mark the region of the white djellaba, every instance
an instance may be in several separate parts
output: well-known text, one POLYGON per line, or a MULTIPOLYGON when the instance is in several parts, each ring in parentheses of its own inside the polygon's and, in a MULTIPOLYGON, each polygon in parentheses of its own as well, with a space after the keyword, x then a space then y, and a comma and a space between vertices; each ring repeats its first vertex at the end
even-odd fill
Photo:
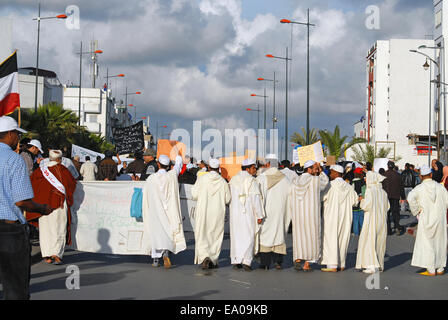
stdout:
POLYGON ((387 230, 387 212, 390 207, 387 194, 383 189, 381 183, 386 177, 372 171, 366 173, 366 189, 364 198, 359 205, 364 212, 364 221, 359 239, 356 264, 356 269, 365 269, 364 273, 374 273, 379 270, 384 271, 384 260, 386 248, 387 230))

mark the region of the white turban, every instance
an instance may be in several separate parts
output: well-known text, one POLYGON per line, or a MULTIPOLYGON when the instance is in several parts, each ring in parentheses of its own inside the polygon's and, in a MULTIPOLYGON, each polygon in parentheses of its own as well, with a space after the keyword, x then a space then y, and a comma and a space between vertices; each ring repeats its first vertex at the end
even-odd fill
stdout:
POLYGON ((344 168, 342 166, 338 165, 332 165, 331 167, 330 165, 330 170, 332 170, 342 174, 344 173, 344 168))
POLYGON ((165 166, 169 165, 170 163, 170 158, 168 156, 164 155, 160 155, 158 161, 161 164, 165 166))
POLYGON ((420 173, 423 177, 424 176, 428 175, 432 173, 432 171, 430 167, 426 165, 423 165, 420 169, 420 173))
POLYGON ((248 166, 255 165, 255 160, 251 159, 245 159, 244 161, 243 159, 242 166, 246 166, 244 167, 248 166))
POLYGON ((58 150, 50 150, 49 153, 49 157, 51 161, 52 161, 62 158, 62 151, 58 150))
POLYGON ((210 159, 209 162, 210 167, 214 169, 218 169, 220 165, 220 161, 217 159, 210 159))
POLYGON ((312 160, 307 160, 309 161, 306 161, 304 165, 304 169, 306 169, 313 166, 316 162, 312 160))

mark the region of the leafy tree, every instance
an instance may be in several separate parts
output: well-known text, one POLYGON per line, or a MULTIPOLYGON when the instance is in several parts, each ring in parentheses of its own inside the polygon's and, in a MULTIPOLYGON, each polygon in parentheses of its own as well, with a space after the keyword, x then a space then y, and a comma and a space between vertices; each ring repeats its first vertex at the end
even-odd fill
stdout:
POLYGON ((78 125, 79 120, 77 116, 73 111, 63 109, 62 105, 55 103, 48 104, 39 106, 36 113, 33 109, 26 109, 21 111, 21 127, 29 132, 26 136, 33 139, 39 139, 42 145, 44 151, 50 148, 57 148, 62 150, 66 155, 70 155, 72 143, 97 152, 103 152, 114 149, 113 145, 106 141, 104 137, 90 132, 83 126, 78 125))
MULTIPOLYGON (((306 131, 302 126, 301 129, 302 133, 299 133, 295 132, 291 137, 291 142, 295 143, 302 146, 306 146, 307 145, 306 140, 306 131)), ((319 141, 320 139, 319 140, 318 130, 313 128, 314 129, 310 129, 309 136, 309 144, 313 144, 319 141)))
POLYGON ((325 153, 328 155, 334 156, 337 158, 341 157, 345 154, 346 150, 356 144, 365 142, 365 139, 353 137, 350 141, 346 143, 346 142, 349 137, 345 136, 341 137, 340 132, 339 126, 336 126, 333 133, 322 130, 319 131, 319 135, 320 135, 322 142, 325 146, 325 153))
MULTIPOLYGON (((363 145, 358 145, 353 148, 353 153, 354 153, 352 157, 355 161, 364 163, 369 162, 373 165, 375 157, 376 158, 388 158, 392 148, 382 147, 375 153, 375 148, 373 145, 365 144, 363 149, 363 145)), ((400 160, 400 157, 399 157, 395 159, 396 161, 400 160)))

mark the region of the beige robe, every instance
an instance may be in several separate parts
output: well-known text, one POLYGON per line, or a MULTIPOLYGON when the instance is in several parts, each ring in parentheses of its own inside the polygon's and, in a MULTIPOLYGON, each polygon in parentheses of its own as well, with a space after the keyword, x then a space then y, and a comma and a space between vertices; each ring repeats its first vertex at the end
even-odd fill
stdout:
POLYGON ((143 193, 142 212, 144 228, 144 240, 146 253, 154 258, 160 258, 164 250, 168 250, 176 254, 186 249, 186 244, 183 229, 183 224, 180 203, 178 179, 177 177, 180 171, 182 164, 182 157, 176 158, 176 164, 174 169, 168 172, 162 168, 156 173, 151 175, 147 180, 143 189, 143 193))
POLYGON ((227 183, 218 173, 211 171, 210 173, 198 178, 191 190, 192 199, 197 201, 196 208, 194 213, 195 225, 194 229, 195 241, 195 253, 194 264, 201 264, 206 257, 210 258, 213 264, 217 264, 221 249, 224 233, 224 229, 226 206, 231 200, 231 196, 229 187, 227 183))
POLYGON ((250 175, 247 171, 241 171, 231 179, 230 184, 231 195, 230 210, 230 236, 231 248, 230 252, 231 264, 244 264, 250 266, 255 252, 255 240, 261 226, 257 222, 258 219, 263 219, 265 216, 260 188, 258 183, 255 178, 250 175))
POLYGON ((293 257, 294 261, 299 259, 312 262, 316 262, 320 259, 321 253, 321 195, 325 190, 330 180, 323 171, 319 176, 313 176, 307 173, 302 174, 294 183, 291 205, 291 209, 293 213, 292 219, 293 231, 293 257))
POLYGON ((358 196, 352 186, 347 183, 341 178, 337 178, 330 183, 331 187, 325 195, 323 199, 324 205, 323 228, 324 229, 323 242, 322 264, 332 267, 338 266, 345 269, 346 259, 351 232, 353 216, 353 206, 358 203, 358 196))
POLYGON ((356 263, 356 269, 375 269, 384 270, 384 259, 386 250, 387 230, 387 213, 390 207, 387 194, 383 189, 381 183, 386 177, 374 172, 368 172, 366 176, 366 189, 364 198, 359 205, 364 212, 364 220, 358 244, 356 263))
POLYGON ((270 168, 257 178, 258 183, 259 181, 266 216, 261 226, 259 236, 259 246, 256 246, 258 252, 274 252, 280 254, 286 255, 286 243, 285 239, 288 228, 291 221, 291 214, 290 205, 292 190, 292 186, 287 177, 280 171, 276 168, 270 168))
POLYGON ((447 260, 447 220, 446 215, 448 204, 448 193, 444 186, 430 179, 426 179, 409 193, 408 200, 411 211, 413 215, 418 217, 418 227, 411 265, 417 267, 425 268, 434 270, 444 268, 447 260))

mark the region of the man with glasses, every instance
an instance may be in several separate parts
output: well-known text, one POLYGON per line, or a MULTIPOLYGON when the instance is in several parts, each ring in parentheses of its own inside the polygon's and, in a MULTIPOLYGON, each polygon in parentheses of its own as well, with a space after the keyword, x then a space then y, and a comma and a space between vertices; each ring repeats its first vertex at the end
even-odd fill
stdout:
POLYGON ((38 212, 44 215, 50 214, 53 210, 45 205, 41 205, 32 201, 34 195, 26 165, 22 157, 14 151, 17 147, 22 133, 27 132, 19 127, 17 123, 12 117, 2 116, 0 120, 0 277, 2 281, 4 299, 29 299, 29 287, 31 260, 31 248, 29 240, 29 233, 26 220, 23 214, 23 210, 38 212))

